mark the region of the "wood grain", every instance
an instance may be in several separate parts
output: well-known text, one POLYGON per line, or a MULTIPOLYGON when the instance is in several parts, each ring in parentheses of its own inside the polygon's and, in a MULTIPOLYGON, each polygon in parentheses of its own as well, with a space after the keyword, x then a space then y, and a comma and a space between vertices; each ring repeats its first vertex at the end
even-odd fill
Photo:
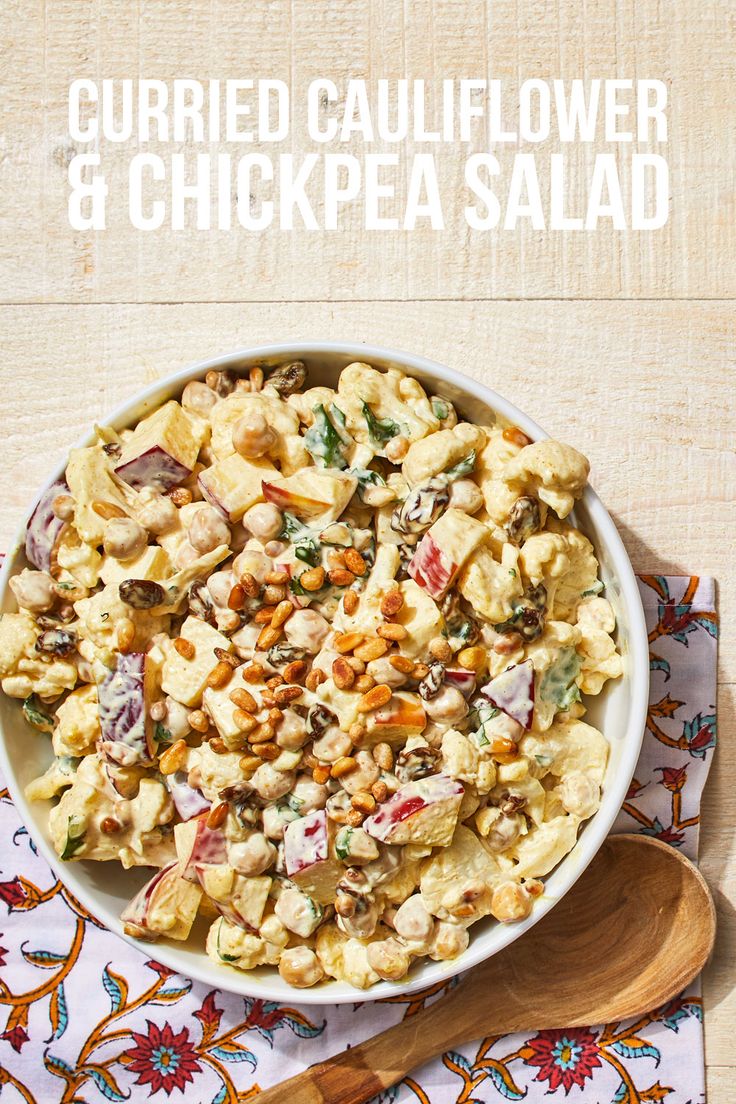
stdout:
MULTIPOLYGON (((736 13, 730 0, 586 0, 584 21, 577 0, 494 0, 472 5, 463 0, 328 0, 191 0, 186 4, 120 0, 5 0, 7 38, 0 82, 0 120, 9 139, 0 158, 0 188, 6 200, 0 244, 0 293, 4 302, 213 301, 341 299, 716 297, 736 294, 733 164, 736 159, 736 139, 723 90, 735 71, 736 13), (359 139, 323 151, 398 152, 403 159, 420 150, 436 153, 447 228, 365 232, 362 205, 350 205, 336 233, 298 228, 291 232, 134 230, 126 212, 127 167, 135 146, 103 141, 100 148, 110 190, 107 230, 97 233, 70 230, 66 216, 68 162, 80 149, 67 134, 67 87, 73 77, 151 77, 167 80, 181 77, 279 77, 289 82, 295 104, 301 103, 310 79, 326 75, 342 87, 348 78, 426 78, 437 91, 443 79, 476 76, 507 81, 513 89, 523 78, 660 78, 669 90, 670 222, 658 232, 582 231, 469 231, 462 214, 467 199, 462 166, 466 155, 484 148, 480 137, 466 148, 414 144, 363 146, 359 139)), ((570 213, 581 213, 595 154, 608 147, 598 142, 568 147, 570 213)), ((299 110, 285 150, 301 157, 311 146, 299 110)), ((560 149, 552 140, 534 146, 545 193, 550 153, 560 149)), ((516 146, 495 147, 506 182, 516 146)), ((184 148, 150 142, 144 149, 166 156, 184 148)), ((398 200, 405 194, 406 174, 397 175, 398 200)), ((627 163, 633 144, 614 151, 627 163)), ((231 144, 228 151, 238 158, 245 147, 231 144)), ((658 147, 641 145, 636 150, 662 152, 658 147)), ((214 154, 226 146, 205 147, 214 154)))

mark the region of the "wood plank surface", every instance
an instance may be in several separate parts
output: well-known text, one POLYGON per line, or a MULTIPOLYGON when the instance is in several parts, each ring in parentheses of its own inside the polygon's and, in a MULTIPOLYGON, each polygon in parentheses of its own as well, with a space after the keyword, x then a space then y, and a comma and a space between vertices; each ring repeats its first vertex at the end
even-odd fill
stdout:
MULTIPOLYGON (((4 0, 7 43, 0 78, 0 121, 7 136, 0 160, 0 188, 5 199, 0 240, 0 296, 4 302, 185 301, 585 297, 716 297, 736 294, 733 164, 736 160, 736 138, 723 89, 733 76, 736 51, 736 10, 729 0, 585 0, 488 0, 474 5, 461 0, 328 0, 188 0, 187 5, 149 0, 4 0), (66 219, 68 163, 76 153, 90 150, 67 136, 67 89, 72 78, 281 78, 289 83, 295 108, 294 129, 283 147, 217 143, 200 147, 208 152, 292 152, 298 161, 311 147, 301 106, 310 80, 328 76, 342 89, 348 78, 425 78, 429 89, 428 126, 445 78, 481 77, 509 83, 505 114, 513 118, 518 83, 528 78, 658 78, 667 84, 669 132, 667 146, 653 142, 608 146, 602 141, 564 146, 552 140, 522 147, 538 159, 543 197, 548 189, 549 153, 563 150, 569 172, 569 214, 583 213, 595 154, 607 149, 619 159, 625 193, 630 185, 627 165, 632 151, 664 153, 670 168, 671 216, 661 231, 614 231, 606 219, 597 232, 518 229, 471 232, 462 215, 468 199, 462 168, 465 155, 485 149, 480 129, 468 147, 413 142, 363 144, 360 139, 318 147, 318 152, 397 152, 404 161, 416 151, 436 154, 446 229, 365 231, 363 205, 353 202, 340 218, 340 232, 272 229, 262 235, 242 230, 134 230, 127 215, 127 170, 136 146, 103 140, 98 144, 110 191, 107 228, 97 233, 71 230, 66 219)), ((515 144, 491 147, 501 163, 500 196, 506 193, 515 144)), ((141 148, 167 157, 184 146, 151 141, 141 148)), ((399 207, 406 190, 406 172, 395 175, 399 207)))

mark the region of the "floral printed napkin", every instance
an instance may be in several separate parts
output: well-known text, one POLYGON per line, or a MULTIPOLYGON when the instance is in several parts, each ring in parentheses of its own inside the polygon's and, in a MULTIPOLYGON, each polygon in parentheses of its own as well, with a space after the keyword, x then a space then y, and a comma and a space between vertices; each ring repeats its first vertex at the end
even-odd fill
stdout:
MULTIPOLYGON (((5 790, 0 799, 0 899, 0 967, 0 1089, 4 1104, 17 1101, 72 1104, 179 1099, 206 1104, 233 1104, 254 1099, 260 1090, 418 1011, 435 990, 412 997, 323 1009, 304 1005, 293 1007, 230 995, 178 976, 101 927, 54 877, 35 849, 5 790)), ((634 1022, 487 1038, 415 1070, 401 1085, 382 1094, 379 1104, 483 1104, 519 1100, 535 1104, 552 1096, 578 1104, 694 1103, 705 1099, 700 991, 696 986, 669 1004, 634 1022)), ((621 831, 639 830, 696 856, 700 799, 715 742, 716 650, 717 624, 712 580, 682 577, 643 577, 640 581, 649 630, 652 685, 647 731, 636 775, 616 826, 621 831)))

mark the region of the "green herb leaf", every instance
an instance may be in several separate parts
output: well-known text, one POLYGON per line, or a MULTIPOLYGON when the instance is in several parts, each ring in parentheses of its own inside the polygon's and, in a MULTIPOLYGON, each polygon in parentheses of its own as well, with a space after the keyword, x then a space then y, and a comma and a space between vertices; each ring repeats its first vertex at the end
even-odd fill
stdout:
POLYGON ((580 691, 575 681, 580 672, 582 665, 582 659, 572 647, 561 648, 556 659, 548 669, 541 680, 539 687, 540 698, 544 701, 555 705, 558 711, 563 711, 567 709, 575 702, 580 700, 580 691))
POLYGON ((72 815, 68 817, 67 828, 67 837, 65 845, 60 857, 63 860, 68 860, 72 858, 75 853, 83 847, 86 828, 86 823, 83 818, 72 815))
POLYGON ((582 597, 596 596, 602 593, 605 588, 605 584, 600 580, 597 580, 592 587, 582 592, 582 597))
MULTIPOLYGON (((344 454, 345 442, 329 417, 324 405, 319 404, 313 408, 314 421, 304 437, 305 446, 317 463, 324 467, 344 469, 348 466, 344 454)), ((340 415, 342 428, 345 423, 343 414, 334 405, 330 408, 334 416, 340 415)))
POLYGON ((400 433, 400 427, 397 423, 390 419, 378 419, 373 413, 367 402, 363 402, 362 407, 362 412, 367 424, 369 435, 372 441, 376 444, 382 445, 400 433))
POLYGON ((344 861, 348 858, 350 851, 350 842, 353 831, 353 827, 347 826, 340 830, 335 841, 335 852, 338 858, 344 861))
POLYGON ((220 942, 222 926, 222 919, 218 927, 217 936, 216 947, 219 958, 223 961, 228 962, 232 962, 237 961, 239 956, 235 955, 229 955, 222 952, 220 948, 220 942))
POLYGON ((446 479, 451 482, 464 477, 470 474, 474 471, 476 463, 476 451, 472 450, 469 454, 455 465, 444 472, 446 479))
POLYGON ((449 408, 447 403, 435 397, 431 400, 432 411, 434 415, 438 420, 443 421, 449 416, 449 408))
POLYGON ((297 558, 311 566, 314 567, 321 563, 321 552, 318 543, 312 538, 308 538, 295 544, 294 552, 297 558))
POLYGON ((32 726, 40 731, 47 732, 52 732, 54 725, 54 718, 39 707, 35 695, 31 695, 22 702, 22 709, 24 717, 32 726))
POLYGON ((157 722, 154 731, 154 740, 158 743, 173 743, 173 738, 172 733, 167 729, 163 725, 161 722, 157 722))

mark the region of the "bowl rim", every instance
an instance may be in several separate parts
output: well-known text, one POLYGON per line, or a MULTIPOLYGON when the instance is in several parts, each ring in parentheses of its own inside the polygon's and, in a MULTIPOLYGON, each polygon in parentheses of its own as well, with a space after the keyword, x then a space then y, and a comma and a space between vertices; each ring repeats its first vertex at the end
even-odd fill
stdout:
MULTIPOLYGON (((587 823, 574 848, 555 868, 555 873, 564 874, 554 896, 542 896, 528 918, 518 924, 494 927, 494 946, 488 951, 483 937, 477 937, 457 960, 438 962, 426 959, 413 976, 398 982, 381 981, 368 990, 358 990, 344 982, 332 981, 318 989, 293 989, 278 976, 275 984, 252 972, 180 961, 178 948, 170 942, 149 945, 155 958, 179 974, 233 994, 277 1001, 298 998, 298 1003, 319 1006, 364 1002, 411 995, 431 986, 443 983, 490 958, 534 926, 568 892, 593 859, 612 828, 624 800, 637 763, 644 734, 649 692, 648 640, 642 602, 633 568, 618 530, 597 494, 587 484, 582 500, 612 560, 629 620, 629 680, 631 699, 626 730, 619 738, 624 750, 618 774, 608 785, 599 809, 587 823)), ((436 361, 397 349, 367 343, 311 340, 242 347, 196 361, 153 382, 116 407, 100 424, 121 427, 140 417, 149 403, 165 401, 168 394, 213 369, 222 369, 265 360, 315 358, 323 354, 345 357, 364 362, 389 362, 442 383, 448 383, 481 402, 538 441, 550 436, 540 425, 492 388, 436 361)), ((31 805, 17 781, 0 720, 0 766, 16 808, 34 843, 57 877, 106 928, 145 955, 141 943, 123 932, 119 917, 78 880, 72 864, 62 862, 44 836, 37 832, 31 805)), ((0 568, 0 604, 6 597, 13 562, 24 545, 26 524, 41 494, 65 472, 69 451, 33 499, 0 568)), ((69 447, 86 447, 96 438, 91 430, 69 447)))

